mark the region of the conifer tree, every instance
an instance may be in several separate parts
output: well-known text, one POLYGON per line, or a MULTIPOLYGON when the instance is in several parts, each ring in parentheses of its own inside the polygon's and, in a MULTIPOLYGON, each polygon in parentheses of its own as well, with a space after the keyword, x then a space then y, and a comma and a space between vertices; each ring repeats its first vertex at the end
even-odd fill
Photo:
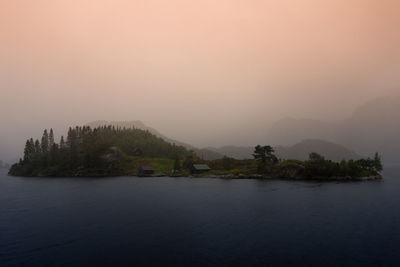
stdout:
POLYGON ((54 137, 53 129, 51 127, 49 134, 49 149, 52 149, 54 144, 55 144, 54 137))
POLYGON ((70 127, 67 134, 67 139, 66 143, 68 148, 70 149, 72 145, 73 133, 72 133, 73 131, 71 127, 70 127))
POLYGON ((59 152, 58 145, 55 143, 54 142, 50 149, 49 158, 49 160, 50 164, 54 164, 57 160, 58 152, 59 152))
POLYGON ((49 151, 49 136, 47 130, 48 129, 45 129, 42 137, 41 144, 42 153, 45 154, 49 151))
POLYGON ((36 156, 40 156, 42 151, 41 150, 41 145, 39 140, 37 139, 34 144, 35 154, 36 156))
POLYGON ((65 137, 61 136, 60 143, 59 147, 61 151, 62 150, 65 149, 65 143, 64 138, 65 137))
POLYGON ((24 161, 29 162, 33 159, 35 152, 34 144, 32 139, 28 139, 26 142, 25 148, 24 151, 24 161))
POLYGON ((77 137, 78 129, 80 128, 76 127, 75 129, 69 128, 68 134, 67 137, 67 146, 69 150, 69 161, 71 166, 74 167, 78 162, 77 137))

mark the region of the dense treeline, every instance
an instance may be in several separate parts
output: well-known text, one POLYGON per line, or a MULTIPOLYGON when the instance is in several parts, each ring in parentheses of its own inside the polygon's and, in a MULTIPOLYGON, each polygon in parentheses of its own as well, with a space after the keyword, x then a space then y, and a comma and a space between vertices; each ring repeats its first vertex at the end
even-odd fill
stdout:
POLYGON ((274 154, 274 149, 270 146, 258 146, 255 147, 253 156, 257 162, 257 169, 258 173, 267 173, 288 175, 287 174, 286 170, 290 169, 298 175, 310 178, 325 177, 365 177, 378 175, 383 169, 380 155, 376 152, 373 159, 369 158, 356 160, 342 160, 340 163, 325 159, 323 156, 316 153, 310 153, 309 159, 305 161, 293 160, 279 160, 274 154))
POLYGON ((365 176, 378 175, 383 169, 380 156, 377 152, 373 159, 369 158, 365 159, 353 160, 342 160, 340 163, 327 160, 322 156, 316 153, 310 153, 309 160, 305 161, 305 171, 308 176, 320 176, 322 177, 341 176, 360 177, 365 176))
POLYGON ((94 129, 84 126, 82 127, 69 128, 66 139, 62 136, 58 144, 54 140, 54 134, 52 128, 50 131, 44 130, 41 140, 33 140, 32 138, 26 141, 23 159, 20 159, 19 163, 13 165, 10 170, 10 174, 15 175, 25 175, 32 176, 43 175, 58 176, 71 175, 100 174, 98 175, 124 174, 121 163, 126 156, 132 156, 139 148, 142 157, 183 158, 190 154, 184 147, 171 144, 155 136, 149 132, 138 129, 122 129, 109 126, 99 127, 94 129))

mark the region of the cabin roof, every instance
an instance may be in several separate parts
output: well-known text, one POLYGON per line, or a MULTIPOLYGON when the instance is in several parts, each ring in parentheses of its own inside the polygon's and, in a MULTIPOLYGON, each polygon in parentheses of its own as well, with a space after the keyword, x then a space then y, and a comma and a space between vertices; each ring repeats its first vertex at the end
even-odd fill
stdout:
POLYGON ((209 166, 205 164, 193 164, 193 168, 197 170, 211 170, 209 166))

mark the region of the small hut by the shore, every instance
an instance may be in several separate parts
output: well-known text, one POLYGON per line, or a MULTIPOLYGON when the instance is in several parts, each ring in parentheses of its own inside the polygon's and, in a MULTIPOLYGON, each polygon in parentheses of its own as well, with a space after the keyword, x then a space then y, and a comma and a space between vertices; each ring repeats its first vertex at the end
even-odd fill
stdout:
POLYGON ((190 170, 191 172, 191 174, 199 174, 207 172, 211 170, 211 169, 208 165, 204 164, 193 164, 190 170))
POLYGON ((138 176, 150 176, 154 174, 155 172, 154 168, 150 166, 141 166, 140 168, 139 166, 138 172, 138 176))

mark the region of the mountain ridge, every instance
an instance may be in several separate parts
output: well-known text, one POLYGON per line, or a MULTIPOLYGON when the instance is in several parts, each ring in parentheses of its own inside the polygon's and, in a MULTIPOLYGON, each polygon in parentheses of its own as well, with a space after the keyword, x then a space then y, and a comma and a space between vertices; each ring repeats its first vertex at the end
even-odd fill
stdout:
POLYGON ((398 152, 400 148, 399 135, 400 137, 400 108, 400 95, 389 96, 373 99, 358 107, 354 111, 348 118, 337 122, 327 122, 316 120, 305 119, 285 118, 276 122, 266 134, 269 141, 273 144, 294 144, 306 139, 321 139, 340 144, 363 155, 369 155, 377 151, 381 153, 385 162, 399 162, 398 152))
MULTIPOLYGON (((125 121, 111 121, 100 120, 87 123, 86 126, 94 127, 109 125, 122 128, 137 128, 143 130, 147 130, 151 133, 163 139, 168 142, 183 146, 188 149, 192 150, 201 158, 209 160, 213 160, 222 158, 226 156, 237 159, 252 158, 254 147, 238 146, 230 145, 217 148, 213 147, 197 148, 193 146, 170 138, 164 135, 154 128, 148 126, 139 120, 125 121)), ((306 139, 292 146, 275 146, 276 155, 281 158, 287 158, 301 160, 305 160, 311 152, 316 152, 324 156, 328 159, 334 160, 351 159, 357 159, 361 157, 358 154, 341 145, 326 141, 317 139, 306 139)))

